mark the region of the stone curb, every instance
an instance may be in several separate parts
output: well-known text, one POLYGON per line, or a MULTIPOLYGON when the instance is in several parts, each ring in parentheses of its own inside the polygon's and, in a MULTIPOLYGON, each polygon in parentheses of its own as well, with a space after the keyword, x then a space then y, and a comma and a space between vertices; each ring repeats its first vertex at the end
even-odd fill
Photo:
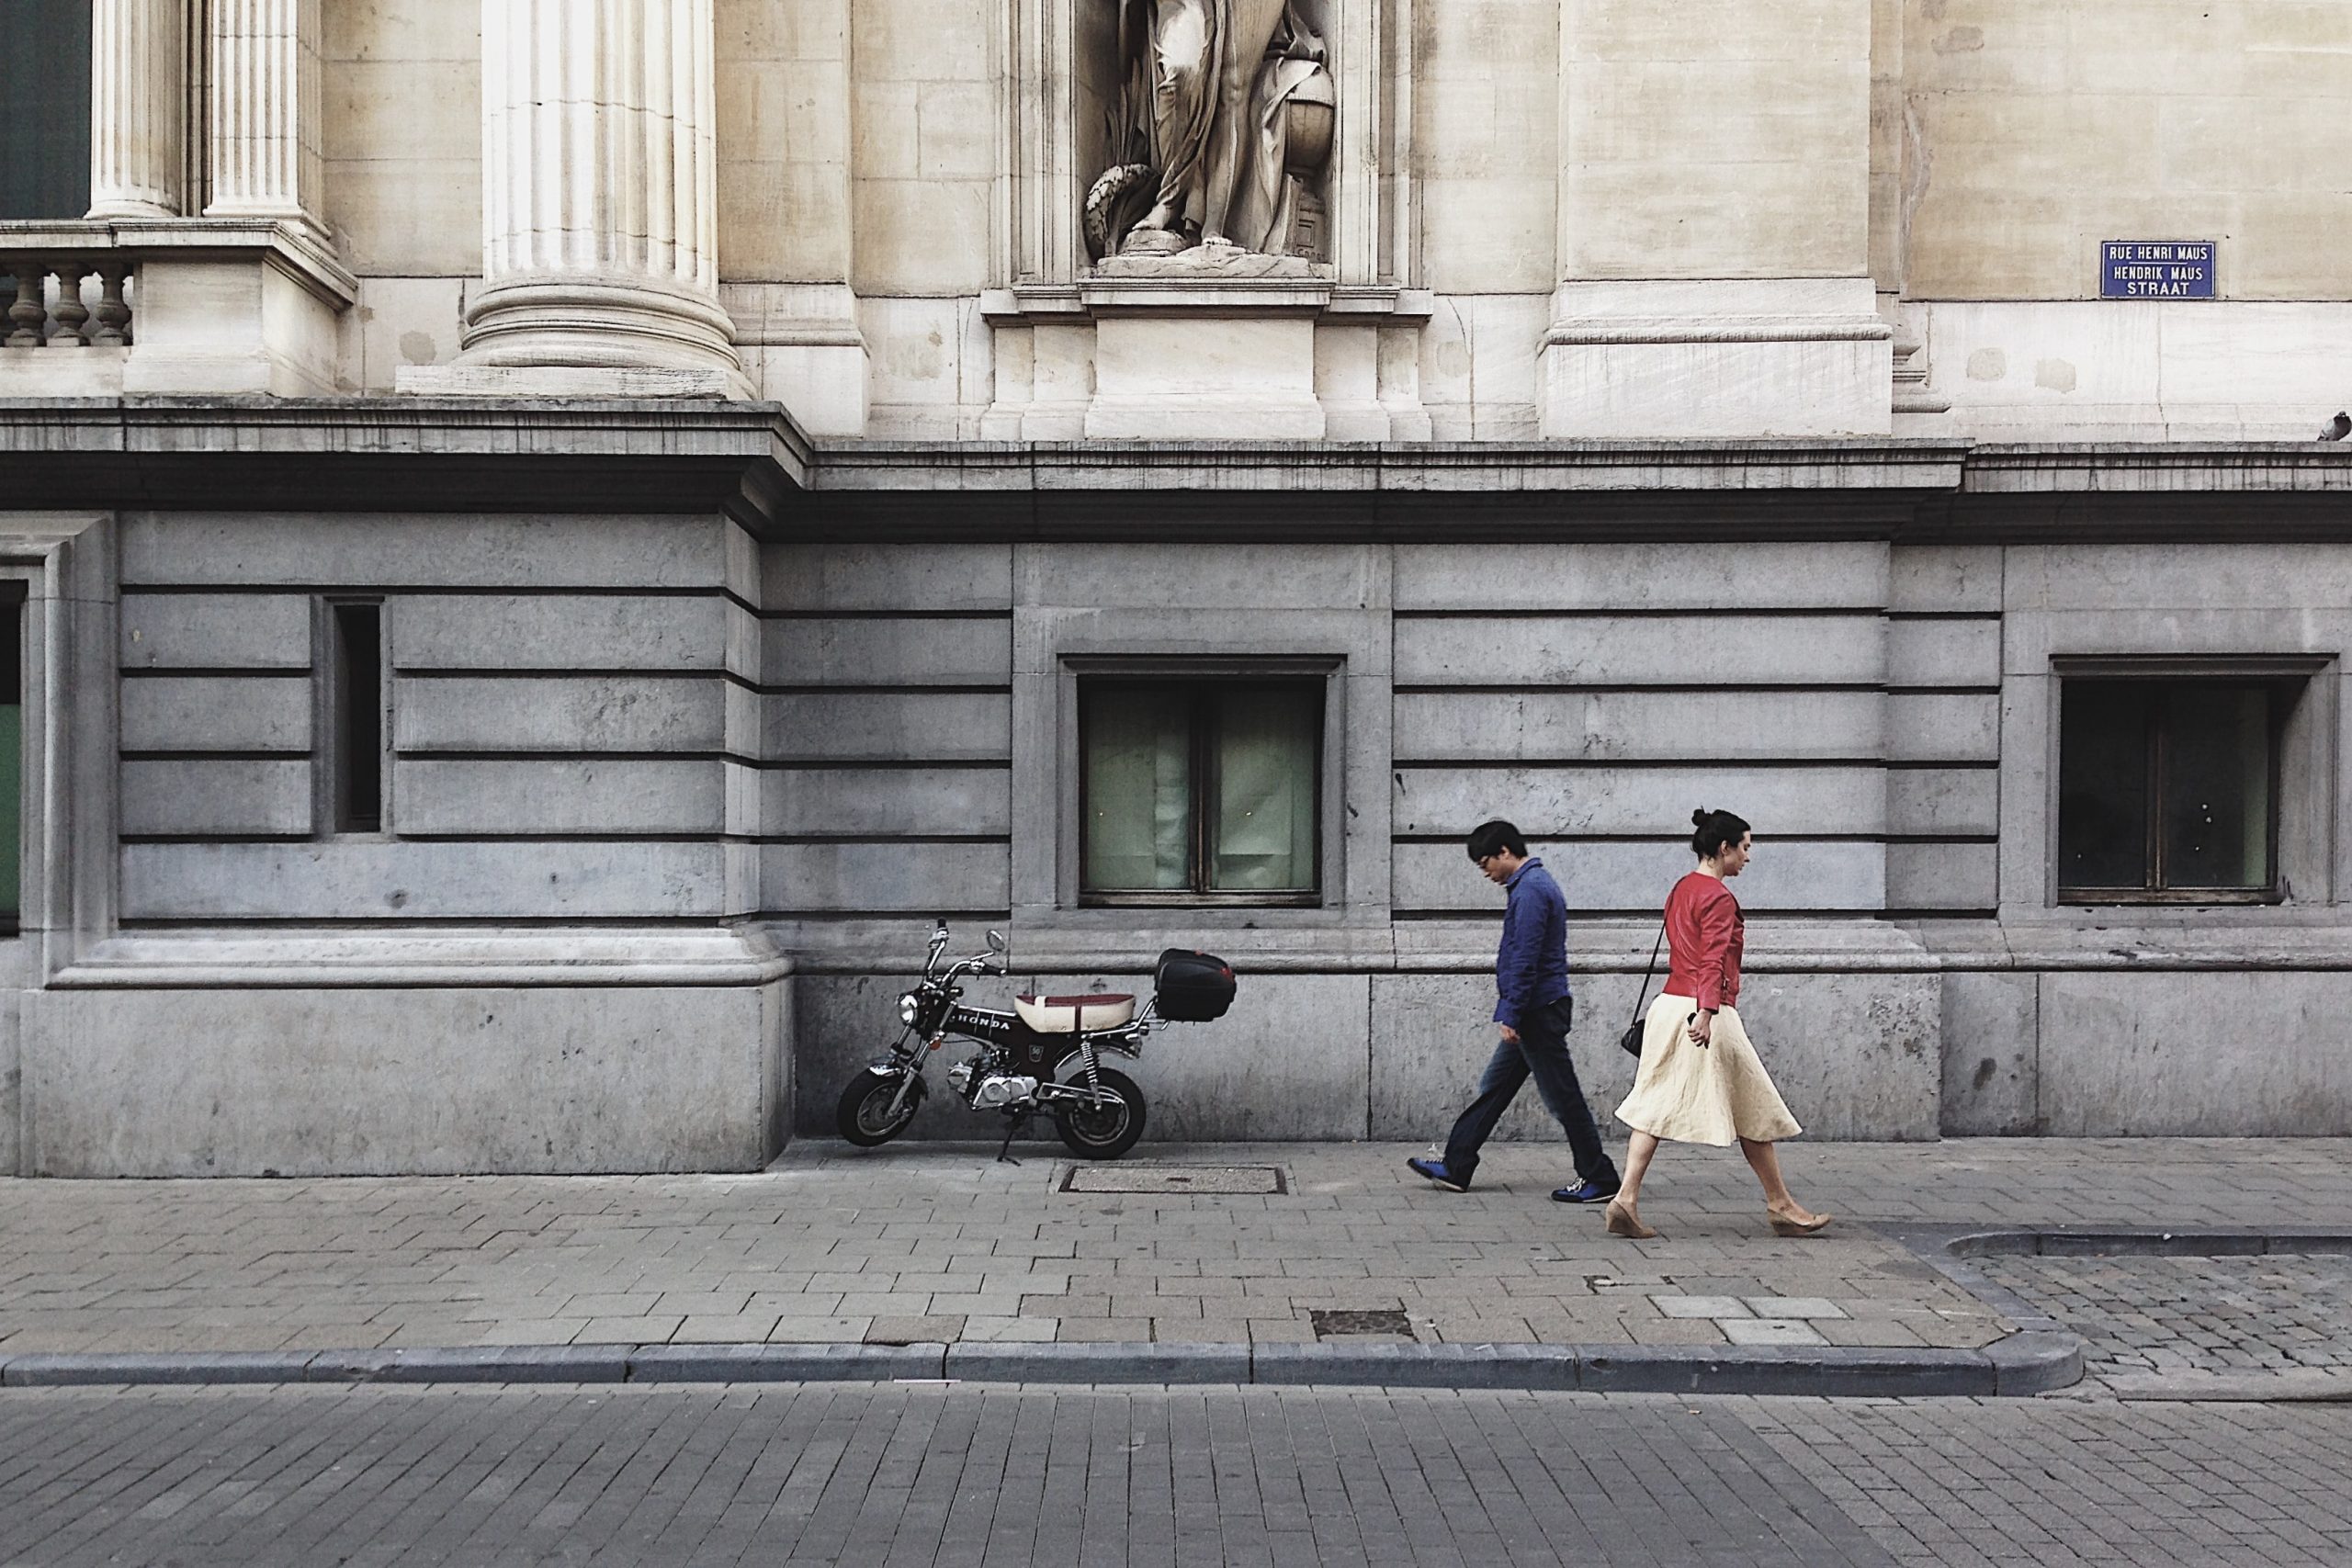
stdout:
POLYGON ((2027 1394, 2069 1385, 2083 1376, 2082 1341, 2061 1332, 2022 1332, 1981 1350, 1782 1347, 1668 1347, 1366 1343, 1198 1345, 1098 1343, 841 1344, 741 1344, 585 1347, 554 1346, 194 1354, 28 1353, 0 1359, 0 1387, 291 1382, 730 1382, 949 1381, 1057 1383, 1245 1384, 1838 1396, 1982 1396, 2027 1394))
POLYGON ((943 1379, 949 1347, 938 1342, 899 1346, 845 1343, 776 1344, 645 1345, 628 1352, 628 1381, 644 1382, 882 1382, 907 1379, 926 1381, 943 1379))

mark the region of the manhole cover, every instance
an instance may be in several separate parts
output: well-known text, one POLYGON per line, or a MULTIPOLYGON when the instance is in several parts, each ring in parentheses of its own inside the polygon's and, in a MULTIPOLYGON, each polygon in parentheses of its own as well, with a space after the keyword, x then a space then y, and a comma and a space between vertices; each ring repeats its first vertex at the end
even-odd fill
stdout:
POLYGON ((1059 1188, 1064 1192, 1122 1194, 1287 1194, 1286 1174, 1278 1166, 1129 1165, 1079 1165, 1068 1170, 1059 1188))
POLYGON ((1398 1336, 1408 1338, 1413 1337, 1411 1324, 1406 1313, 1399 1310, 1367 1310, 1363 1311, 1310 1310, 1309 1316, 1317 1339, 1347 1336, 1398 1336))

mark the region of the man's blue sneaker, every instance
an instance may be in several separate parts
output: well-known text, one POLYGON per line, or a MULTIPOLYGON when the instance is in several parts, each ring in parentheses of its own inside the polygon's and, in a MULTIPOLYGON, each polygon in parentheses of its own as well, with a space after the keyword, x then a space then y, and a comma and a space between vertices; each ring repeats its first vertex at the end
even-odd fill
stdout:
POLYGON ((1468 1179, 1458 1179, 1452 1176, 1442 1159, 1413 1157, 1407 1160, 1409 1168, 1442 1190, 1458 1193, 1467 1191, 1468 1179))
POLYGON ((1614 1198, 1620 1190, 1615 1183, 1604 1186, 1590 1180, 1585 1180, 1575 1186, 1557 1189, 1551 1194, 1554 1201, 1566 1203, 1584 1203, 1603 1202, 1614 1198))

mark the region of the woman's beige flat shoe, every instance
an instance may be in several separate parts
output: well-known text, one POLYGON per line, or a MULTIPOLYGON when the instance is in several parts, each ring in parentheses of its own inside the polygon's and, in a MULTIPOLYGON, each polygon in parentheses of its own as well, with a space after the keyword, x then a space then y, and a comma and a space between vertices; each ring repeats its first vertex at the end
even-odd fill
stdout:
POLYGON ((1831 1224, 1834 1216, 1827 1214, 1817 1214, 1808 1221, 1799 1221, 1786 1218, 1768 1211, 1770 1224, 1775 1235, 1786 1237, 1799 1237, 1815 1235, 1831 1224))
POLYGON ((1608 1234, 1631 1239, 1647 1239, 1658 1237, 1659 1233, 1645 1224, 1629 1210, 1618 1203, 1611 1202, 1605 1212, 1605 1224, 1608 1234))

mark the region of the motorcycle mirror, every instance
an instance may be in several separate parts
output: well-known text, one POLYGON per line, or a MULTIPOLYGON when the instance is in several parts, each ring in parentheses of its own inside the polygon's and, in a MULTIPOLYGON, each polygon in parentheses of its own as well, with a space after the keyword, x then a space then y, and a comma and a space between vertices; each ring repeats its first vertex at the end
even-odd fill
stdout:
POLYGON ((1003 953, 1006 950, 1007 944, 1005 936, 1001 931, 992 929, 987 931, 986 938, 989 948, 993 952, 1003 953))

